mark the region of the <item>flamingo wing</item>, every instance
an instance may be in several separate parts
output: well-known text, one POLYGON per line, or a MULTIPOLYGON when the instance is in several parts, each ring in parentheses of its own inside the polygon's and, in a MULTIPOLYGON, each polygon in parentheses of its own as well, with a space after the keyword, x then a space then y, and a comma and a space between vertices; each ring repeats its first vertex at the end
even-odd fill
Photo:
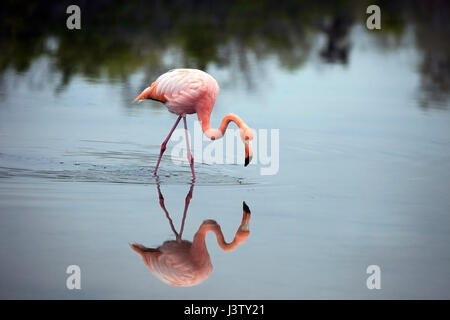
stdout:
POLYGON ((195 285, 203 281, 208 277, 212 270, 212 266, 209 260, 209 255, 203 265, 200 266, 195 263, 190 254, 191 243, 187 241, 183 241, 180 243, 173 241, 169 241, 164 243, 162 247, 160 247, 162 254, 151 258, 151 270, 154 275, 162 281, 170 285, 184 287, 195 285))
POLYGON ((165 103, 169 110, 177 114, 188 113, 192 113, 196 112, 196 108, 200 101, 204 98, 215 100, 219 92, 219 87, 216 80, 208 74, 200 70, 192 69, 173 69, 163 74, 138 96, 135 100, 152 99, 165 103))

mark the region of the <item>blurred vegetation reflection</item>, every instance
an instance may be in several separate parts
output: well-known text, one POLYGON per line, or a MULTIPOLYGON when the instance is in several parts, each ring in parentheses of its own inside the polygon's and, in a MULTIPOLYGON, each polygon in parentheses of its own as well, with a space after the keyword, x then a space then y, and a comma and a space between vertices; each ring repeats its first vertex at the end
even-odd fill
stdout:
POLYGON ((320 59, 325 63, 347 64, 351 47, 349 35, 355 25, 365 26, 366 9, 369 4, 378 4, 382 9, 382 31, 367 31, 381 49, 389 49, 400 45, 408 30, 412 30, 421 61, 417 68, 421 76, 420 102, 423 107, 428 107, 428 101, 434 101, 445 107, 448 102, 450 86, 450 27, 448 20, 450 4, 446 1, 360 1, 356 0, 336 1, 275 1, 271 0, 249 1, 109 1, 39 1, 7 0, 2 3, 0 14, 0 82, 7 71, 25 72, 38 57, 51 57, 51 70, 60 74, 55 90, 63 90, 75 75, 81 75, 93 81, 103 77, 111 81, 126 81, 130 75, 138 71, 146 72, 143 86, 168 69, 180 66, 205 69, 212 65, 231 68, 242 74, 249 88, 253 86, 250 59, 260 60, 270 57, 276 58, 281 68, 288 70, 297 70, 307 60, 318 35, 325 37, 325 42, 319 53, 320 59), (82 30, 71 31, 66 28, 66 7, 72 3, 81 6, 82 30))

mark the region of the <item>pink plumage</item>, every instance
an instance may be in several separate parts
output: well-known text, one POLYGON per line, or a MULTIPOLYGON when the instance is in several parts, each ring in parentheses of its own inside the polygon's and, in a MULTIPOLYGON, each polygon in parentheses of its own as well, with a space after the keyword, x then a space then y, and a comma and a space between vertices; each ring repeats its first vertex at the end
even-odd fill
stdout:
POLYGON ((216 80, 210 75, 203 71, 195 69, 173 69, 159 76, 152 84, 136 97, 135 101, 140 101, 146 99, 150 99, 159 101, 165 104, 169 111, 179 116, 167 137, 162 144, 160 154, 155 169, 154 174, 156 175, 163 154, 165 150, 168 140, 182 118, 186 132, 186 139, 188 159, 191 167, 193 178, 195 181, 194 160, 190 150, 187 132, 186 115, 196 113, 206 136, 213 140, 223 137, 229 123, 234 121, 241 131, 241 138, 245 145, 245 165, 248 165, 251 160, 252 154, 250 143, 253 137, 252 131, 240 117, 232 113, 226 115, 223 119, 218 129, 212 129, 210 125, 210 116, 220 89, 216 80))
MULTIPOLYGON (((205 220, 201 225, 195 235, 192 242, 181 239, 181 235, 177 235, 177 239, 164 242, 162 245, 156 248, 148 248, 140 244, 135 243, 130 245, 132 249, 140 255, 146 265, 156 277, 165 283, 173 286, 186 287, 197 285, 206 280, 210 275, 213 270, 205 239, 207 233, 211 231, 215 233, 218 244, 225 251, 232 251, 247 240, 250 233, 249 226, 251 215, 248 206, 244 203, 241 223, 232 242, 227 243, 219 225, 213 220, 205 220)), ((165 210, 164 204, 162 204, 163 210, 165 210)))

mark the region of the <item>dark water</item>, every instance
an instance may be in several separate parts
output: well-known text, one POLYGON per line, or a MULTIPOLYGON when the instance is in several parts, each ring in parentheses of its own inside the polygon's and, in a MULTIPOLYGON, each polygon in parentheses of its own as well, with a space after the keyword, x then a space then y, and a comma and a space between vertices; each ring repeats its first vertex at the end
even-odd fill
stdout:
MULTIPOLYGON (((22 10, 10 4, 3 10, 0 67, 0 298, 57 298, 236 299, 363 298, 450 298, 450 169, 450 64, 448 4, 444 2, 380 2, 383 28, 378 32, 365 29, 365 2, 288 4, 276 7, 270 0, 256 5, 245 2, 207 3, 170 3, 131 3, 126 7, 106 0, 102 5, 82 2, 82 31, 70 31, 65 28, 65 3, 49 4, 22 10), (153 248, 175 238, 159 202, 156 181, 152 173, 161 143, 176 118, 156 102, 131 103, 135 96, 161 73, 175 67, 203 68, 217 79, 222 88, 210 121, 216 127, 225 113, 236 112, 255 129, 279 129, 279 171, 274 175, 260 175, 262 164, 209 164, 200 160, 195 164, 198 175, 185 223, 183 238, 190 241, 204 219, 215 219, 230 242, 241 220, 243 200, 252 211, 249 239, 231 252, 221 251, 212 235, 207 235, 207 245, 214 269, 207 281, 190 288, 171 287, 155 278, 129 246, 134 241, 153 248), (81 266, 81 290, 66 289, 66 267, 73 264, 81 266), (366 267, 373 264, 381 267, 381 290, 366 289, 366 267)), ((168 154, 162 162, 159 178, 166 205, 175 226, 179 228, 191 178, 189 165, 172 163, 168 154)), ((189 117, 188 125, 192 130, 196 116, 189 117)))

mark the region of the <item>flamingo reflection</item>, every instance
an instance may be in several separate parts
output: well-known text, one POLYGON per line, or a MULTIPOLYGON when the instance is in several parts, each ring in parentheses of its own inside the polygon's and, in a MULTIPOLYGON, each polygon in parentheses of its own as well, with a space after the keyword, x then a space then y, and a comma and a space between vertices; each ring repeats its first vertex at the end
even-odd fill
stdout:
POLYGON ((218 245, 225 251, 232 251, 245 241, 249 235, 249 224, 251 215, 249 207, 243 201, 243 212, 242 219, 234 238, 230 243, 226 242, 220 226, 216 221, 210 219, 203 221, 193 238, 192 242, 182 239, 182 235, 189 205, 193 195, 194 184, 191 184, 189 191, 185 199, 185 205, 180 230, 179 232, 176 231, 169 213, 166 208, 159 184, 157 184, 160 205, 168 220, 171 228, 175 236, 175 240, 170 240, 166 241, 160 246, 156 248, 148 248, 141 244, 134 243, 129 246, 141 256, 145 264, 157 278, 170 285, 184 287, 198 285, 211 275, 213 268, 207 248, 205 239, 208 232, 213 232, 216 236, 218 245))

